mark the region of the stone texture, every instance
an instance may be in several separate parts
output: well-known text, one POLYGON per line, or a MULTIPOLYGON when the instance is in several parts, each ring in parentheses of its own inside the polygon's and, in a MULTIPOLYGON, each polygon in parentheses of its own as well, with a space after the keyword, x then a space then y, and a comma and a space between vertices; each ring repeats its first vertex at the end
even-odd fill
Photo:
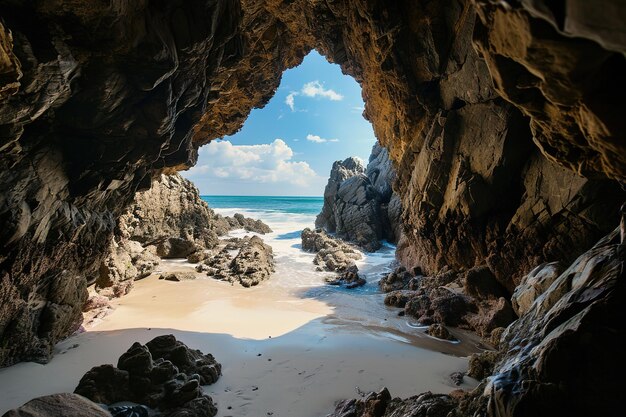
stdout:
POLYGON ((145 345, 135 343, 119 358, 117 366, 105 365, 94 367, 81 378, 75 392, 95 402, 109 404, 125 401, 131 401, 160 411, 159 415, 165 416, 174 415, 185 415, 191 417, 212 417, 218 412, 210 397, 202 393, 200 386, 215 383, 221 374, 221 365, 217 363, 212 355, 189 348, 171 335, 163 335, 155 338, 145 345))
POLYGON ((229 239, 229 242, 216 254, 209 257, 196 267, 197 272, 204 272, 209 276, 217 279, 234 283, 238 283, 245 287, 256 286, 261 282, 270 278, 271 274, 275 272, 274 265, 273 252, 271 246, 264 243, 262 239, 257 236, 229 239), (233 257, 229 251, 237 249, 238 253, 233 257))
POLYGON ((334 233, 339 237, 354 242, 367 251, 374 251, 380 248, 380 240, 385 239, 396 243, 401 232, 400 224, 401 206, 398 197, 393 194, 392 185, 395 178, 395 171, 388 156, 388 152, 377 143, 373 148, 367 168, 363 168, 359 160, 351 157, 343 161, 336 161, 332 167, 329 180, 324 192, 324 205, 321 212, 317 217, 315 224, 317 228, 323 228, 329 232, 334 233))
POLYGON ((354 261, 362 258, 361 254, 349 244, 339 239, 334 238, 330 236, 324 231, 319 229, 313 230, 306 228, 301 232, 302 246, 302 250, 316 253, 313 263, 320 266, 325 270, 341 273, 345 271, 350 267, 355 265, 354 261))
POLYGON ((77 394, 61 393, 36 398, 16 409, 10 410, 3 415, 3 417, 65 417, 70 416, 93 417, 111 417, 110 413, 95 403, 77 394))
MULTIPOLYGON (((305 0, 200 0, 161 2, 6 1, 1 1, 0 56, 0 234, 0 365, 28 359, 46 360, 53 344, 78 328, 88 282, 106 256, 117 221, 138 191, 148 189, 152 178, 194 164, 198 145, 238 130, 252 108, 264 106, 277 89, 283 71, 298 64, 311 48, 316 48, 362 84, 365 113, 396 169, 396 192, 401 201, 404 236, 398 254, 408 270, 417 265, 431 278, 445 267, 458 272, 485 265, 509 294, 537 264, 558 261, 567 266, 616 225, 624 194, 612 179, 625 181, 626 163, 623 92, 625 67, 623 34, 624 8, 617 2, 547 1, 427 0, 328 2, 305 0)), ((622 250, 616 245, 594 249, 587 257, 589 268, 556 280, 545 295, 539 297, 514 327, 533 349, 519 349, 515 374, 494 380, 491 411, 496 415, 519 415, 531 409, 537 415, 576 414, 593 403, 593 414, 614 415, 619 385, 597 375, 623 375, 623 370, 605 358, 619 358, 623 326, 615 322, 625 291, 614 282, 622 250), (587 359, 581 367, 569 366, 582 356, 587 359)))

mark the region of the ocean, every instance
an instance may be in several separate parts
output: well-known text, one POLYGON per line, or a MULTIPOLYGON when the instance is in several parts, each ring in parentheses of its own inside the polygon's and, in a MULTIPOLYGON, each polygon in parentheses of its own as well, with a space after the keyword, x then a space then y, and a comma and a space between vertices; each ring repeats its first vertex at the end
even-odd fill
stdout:
POLYGON ((271 213, 279 212, 293 214, 300 214, 315 215, 321 211, 323 204, 323 197, 277 196, 201 196, 202 199, 208 203, 211 208, 218 209, 240 209, 246 211, 262 211, 271 213))
MULTIPOLYGON (((323 205, 323 197, 263 196, 200 196, 217 213, 228 216, 240 213, 248 217, 263 220, 274 232, 260 237, 273 248, 276 265, 276 272, 266 285, 299 290, 308 289, 309 295, 314 297, 327 296, 338 291, 345 291, 341 288, 325 285, 324 278, 334 273, 316 271, 313 262, 314 254, 301 251, 301 232, 305 227, 314 228, 315 219, 323 205)), ((366 278, 369 284, 356 290, 346 290, 353 294, 378 293, 377 283, 383 273, 390 271, 390 264, 395 258, 395 246, 385 243, 379 251, 372 253, 362 253, 363 259, 357 262, 360 271, 366 278)), ((242 237, 251 233, 241 230, 231 231, 230 236, 242 237)))

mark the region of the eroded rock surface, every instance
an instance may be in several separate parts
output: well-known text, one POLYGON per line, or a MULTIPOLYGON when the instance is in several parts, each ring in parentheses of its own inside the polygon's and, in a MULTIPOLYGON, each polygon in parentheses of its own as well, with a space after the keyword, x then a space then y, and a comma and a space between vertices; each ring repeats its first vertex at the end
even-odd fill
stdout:
POLYGON ((330 236, 324 231, 319 229, 315 230, 306 228, 301 232, 302 246, 302 250, 316 253, 313 263, 328 271, 342 272, 356 263, 354 261, 362 258, 361 254, 349 244, 339 239, 334 238, 330 236))
MULTIPOLYGON (((543 1, 496 2, 484 0, 322 2, 307 0, 200 0, 161 2, 93 2, 58 0, 38 2, 2 1, 0 35, 0 255, 0 364, 30 359, 47 360, 54 342, 78 329, 88 283, 107 254, 116 224, 138 190, 148 189, 152 178, 194 164, 198 145, 237 131, 253 107, 262 107, 276 91, 282 71, 298 64, 311 48, 316 48, 362 84, 365 113, 396 169, 396 192, 401 200, 404 235, 398 253, 406 267, 420 266, 424 276, 435 277, 445 266, 458 273, 485 265, 509 294, 536 265, 558 261, 568 265, 614 227, 624 194, 611 179, 624 181, 626 169, 624 130, 625 43, 622 28, 626 12, 617 2, 543 1)), ((597 287, 595 278, 560 300, 569 307, 547 315, 563 328, 576 321, 560 321, 587 306, 579 329, 588 329, 592 337, 579 337, 576 328, 557 334, 550 325, 520 328, 549 362, 521 357, 520 366, 546 365, 529 369, 534 394, 558 387, 548 403, 561 406, 561 398, 588 399, 583 388, 605 400, 596 411, 611 416, 612 396, 616 382, 594 378, 607 368, 604 358, 621 356, 621 352, 598 352, 610 330, 622 331, 613 319, 620 316, 614 299, 624 300, 622 287, 597 287), (570 385, 551 375, 562 369, 550 346, 590 358, 579 372, 587 378, 563 373, 578 384, 570 385), (580 301, 569 306, 567 297, 580 301)), ((492 412, 509 416, 537 398, 523 390, 519 396, 500 396, 492 412)), ((622 375, 613 368, 606 375, 622 375)))
POLYGON ((377 143, 373 148, 367 168, 363 168, 359 160, 352 158, 335 162, 332 167, 329 180, 324 192, 324 205, 321 212, 317 217, 315 224, 317 228, 323 228, 329 232, 336 233, 338 237, 354 242, 367 251, 374 251, 380 248, 380 240, 385 239, 396 243, 401 233, 400 221, 401 209, 399 198, 393 194, 392 185, 395 178, 395 171, 388 156, 388 152, 377 143))
POLYGON ((263 242, 263 240, 257 236, 229 239, 228 243, 216 254, 208 257, 200 264, 195 268, 199 272, 204 272, 209 276, 217 279, 234 283, 236 282, 245 287, 256 286, 261 282, 270 278, 271 274, 275 271, 274 266, 273 251, 271 247, 263 242), (238 250, 237 254, 233 256, 229 251, 238 250))
POLYGON ((171 335, 158 336, 145 345, 135 343, 119 359, 117 366, 105 365, 94 367, 81 378, 75 392, 97 403, 110 404, 125 401, 131 401, 158 410, 158 416, 166 416, 183 415, 191 417, 213 417, 217 410, 211 398, 202 392, 201 385, 213 384, 221 375, 221 366, 211 354, 204 354, 198 350, 191 349, 171 335))

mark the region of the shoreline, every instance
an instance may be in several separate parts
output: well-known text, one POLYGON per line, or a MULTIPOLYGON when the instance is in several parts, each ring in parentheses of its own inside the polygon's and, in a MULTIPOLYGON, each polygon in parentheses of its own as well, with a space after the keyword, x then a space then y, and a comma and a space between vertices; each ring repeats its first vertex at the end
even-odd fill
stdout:
MULTIPOLYGON (((386 309, 375 295, 339 292, 325 286, 312 288, 325 293, 325 297, 306 297, 307 291, 302 289, 291 290, 265 282, 253 288, 244 288, 208 278, 179 282, 159 280, 157 273, 135 283, 135 288, 128 295, 113 301, 114 311, 82 333, 71 337, 55 346, 55 355, 49 364, 22 363, 0 370, 0 380, 5 388, 0 394, 0 414, 37 396, 73 390, 84 373, 94 366, 112 363, 136 341, 144 343, 161 334, 172 334, 189 346, 214 355, 223 367, 223 375, 217 383, 203 388, 218 404, 218 417, 259 415, 314 417, 323 416, 332 411, 337 401, 358 395, 358 391, 376 391, 386 385, 396 396, 406 397, 422 391, 449 392, 457 388, 472 389, 477 382, 466 377, 464 385, 457 387, 451 382, 449 373, 467 370, 468 343, 453 343, 435 339, 418 331, 411 335, 398 329, 401 317, 394 323, 394 312, 388 308, 386 317, 362 317, 359 308, 349 311, 349 306, 366 308, 377 303, 382 307, 376 314, 386 309), (346 305, 332 307, 334 296, 343 299, 346 305)), ((190 264, 178 261, 164 261, 160 269, 164 270, 192 268, 190 264)))

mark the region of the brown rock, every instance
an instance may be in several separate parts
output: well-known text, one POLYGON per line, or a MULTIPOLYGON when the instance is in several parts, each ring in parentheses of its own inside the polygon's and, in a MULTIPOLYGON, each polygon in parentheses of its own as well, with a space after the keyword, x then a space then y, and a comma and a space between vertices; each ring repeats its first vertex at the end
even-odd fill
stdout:
POLYGON ((194 272, 174 271, 172 272, 168 272, 160 275, 158 279, 163 279, 165 280, 178 282, 183 281, 195 280, 197 277, 194 272))
POLYGON ((77 394, 61 393, 36 398, 16 409, 10 410, 3 415, 3 417, 65 417, 70 416, 93 417, 110 417, 110 413, 95 403, 77 394))

